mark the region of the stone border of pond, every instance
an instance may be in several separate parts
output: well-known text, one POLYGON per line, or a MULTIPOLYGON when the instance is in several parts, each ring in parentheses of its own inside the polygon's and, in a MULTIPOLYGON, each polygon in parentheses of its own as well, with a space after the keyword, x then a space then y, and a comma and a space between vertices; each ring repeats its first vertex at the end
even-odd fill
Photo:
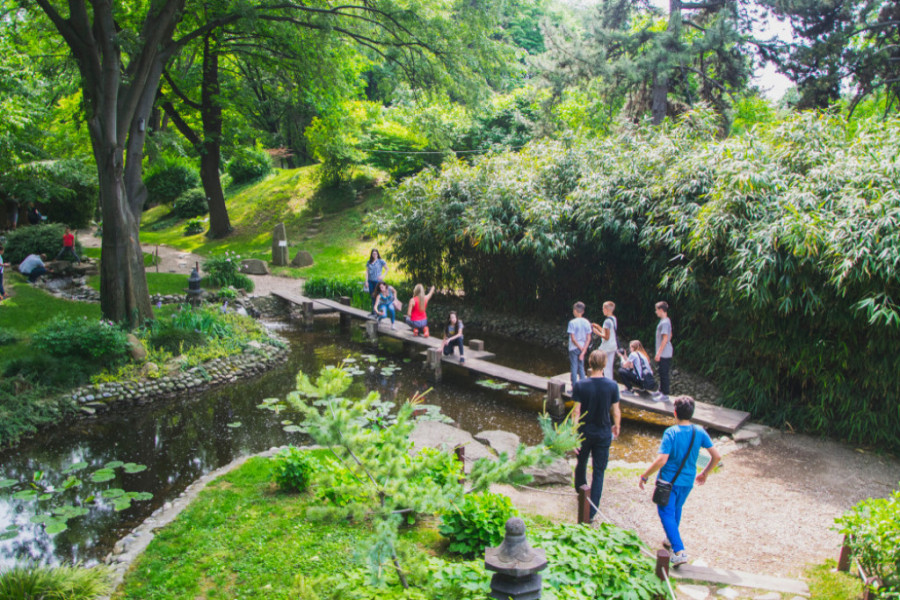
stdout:
POLYGON ((189 391, 199 392, 266 372, 276 365, 286 361, 289 353, 289 342, 271 332, 267 332, 271 339, 281 342, 281 347, 252 341, 242 353, 209 361, 201 365, 154 379, 146 378, 139 381, 113 382, 83 386, 65 394, 75 402, 82 414, 90 416, 110 410, 121 404, 143 404, 172 397, 189 391))

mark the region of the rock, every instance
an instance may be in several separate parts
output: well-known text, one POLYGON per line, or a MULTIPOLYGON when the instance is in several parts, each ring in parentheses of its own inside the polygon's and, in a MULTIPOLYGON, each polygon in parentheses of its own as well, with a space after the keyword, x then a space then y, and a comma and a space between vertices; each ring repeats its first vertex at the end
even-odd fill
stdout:
POLYGON ((272 264, 276 266, 287 266, 288 262, 288 251, 286 229, 284 223, 279 223, 275 228, 273 232, 272 253, 272 264))
POLYGON ((140 340, 134 334, 128 334, 127 339, 129 347, 129 352, 132 359, 137 362, 145 360, 147 355, 147 352, 140 340))
POLYGON ((265 261, 258 259, 246 259, 242 260, 240 269, 241 273, 252 275, 267 275, 269 272, 265 261))
POLYGON ((524 473, 531 475, 533 478, 531 485, 538 486, 558 484, 569 485, 573 485, 573 473, 571 468, 565 459, 558 459, 546 467, 532 467, 524 469, 524 473))
POLYGON ((513 433, 497 430, 488 430, 475 434, 474 439, 487 445, 499 455, 505 452, 511 458, 515 456, 518 447, 520 443, 520 439, 518 435, 513 433))
POLYGON ((781 600, 782 596, 780 593, 774 592, 769 592, 759 596, 754 597, 754 600, 781 600))
POLYGON ((705 586, 697 585, 679 584, 676 589, 679 595, 683 595, 692 600, 706 600, 709 596, 709 589, 705 586))
POLYGON ((296 254, 291 262, 291 266, 297 268, 301 268, 311 266, 315 263, 312 256, 308 251, 300 250, 296 254))
POLYGON ((495 458, 487 447, 474 439, 470 433, 446 424, 435 421, 419 421, 409 438, 413 443, 412 454, 416 453, 424 447, 430 447, 452 452, 454 448, 461 445, 465 447, 465 454, 467 469, 471 462, 480 458, 495 458))
POLYGON ((740 593, 732 588, 726 587, 718 590, 717 595, 725 598, 729 600, 735 600, 740 597, 740 593))
POLYGON ((746 442, 750 442, 759 438, 759 432, 743 427, 734 433, 732 437, 735 442, 739 443, 746 442))
POLYGON ((153 362, 149 362, 145 364, 141 371, 144 377, 154 374, 154 375, 159 372, 159 366, 153 362))

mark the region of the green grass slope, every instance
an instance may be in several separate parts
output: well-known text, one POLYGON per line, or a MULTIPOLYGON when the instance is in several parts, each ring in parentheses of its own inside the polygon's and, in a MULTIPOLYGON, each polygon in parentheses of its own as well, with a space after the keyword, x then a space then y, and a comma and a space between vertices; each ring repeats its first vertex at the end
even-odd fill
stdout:
POLYGON ((184 235, 185 220, 173 219, 167 206, 154 207, 144 214, 140 241, 146 244, 161 244, 207 256, 233 251, 245 258, 271 259, 271 242, 273 228, 282 221, 286 226, 291 258, 299 250, 307 250, 314 256, 315 265, 302 269, 276 269, 276 273, 296 277, 326 276, 331 277, 364 277, 364 263, 374 242, 363 240, 363 220, 366 213, 381 208, 383 201, 382 189, 375 187, 362 192, 357 190, 371 184, 375 177, 371 175, 359 175, 351 186, 334 190, 320 190, 317 180, 317 165, 288 170, 277 170, 259 182, 239 187, 229 188, 226 192, 227 207, 234 232, 224 239, 210 240, 204 234, 184 235))

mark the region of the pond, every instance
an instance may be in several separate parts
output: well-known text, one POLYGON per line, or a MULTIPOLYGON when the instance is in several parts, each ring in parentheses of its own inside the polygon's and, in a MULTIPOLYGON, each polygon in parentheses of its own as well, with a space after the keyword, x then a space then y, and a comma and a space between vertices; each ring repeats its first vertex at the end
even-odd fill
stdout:
MULTIPOLYGON (((430 380, 418 352, 408 353, 399 341, 382 340, 377 351, 365 342, 359 327, 341 334, 337 319, 319 318, 311 332, 276 323, 269 324, 290 340, 291 352, 287 362, 261 376, 207 392, 144 405, 122 407, 112 413, 55 427, 0 455, 0 480, 37 481, 26 489, 20 484, 0 490, 0 567, 27 561, 44 563, 79 562, 89 565, 102 561, 114 545, 166 501, 174 499, 194 480, 236 458, 281 445, 306 442, 302 434, 287 432, 292 414, 259 409, 264 398, 282 398, 293 389, 297 371, 315 374, 321 368, 351 358, 359 372, 350 394, 360 397, 371 390, 398 402, 433 387, 425 399, 472 434, 489 428, 517 432, 525 443, 537 444, 541 437, 536 417, 542 406, 543 394, 515 388, 490 389, 454 367, 445 368, 443 381, 435 386, 430 380), (47 530, 51 523, 65 523, 66 529, 51 536, 47 530), (82 484, 58 493, 44 493, 63 489, 77 478, 82 484), (153 494, 150 500, 134 493, 153 494)), ((501 362, 543 375, 553 375, 567 368, 567 358, 538 347, 489 335, 478 335, 501 362)), ((627 421, 611 452, 611 460, 646 461, 654 457, 663 423, 647 415, 633 415, 652 422, 627 421)))

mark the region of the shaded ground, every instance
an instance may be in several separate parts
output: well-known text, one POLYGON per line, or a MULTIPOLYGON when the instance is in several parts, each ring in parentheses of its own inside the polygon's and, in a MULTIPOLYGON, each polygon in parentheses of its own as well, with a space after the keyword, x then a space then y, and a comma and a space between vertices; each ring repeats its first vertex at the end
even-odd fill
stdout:
MULTIPOLYGON (((710 566, 784 577, 798 577, 806 565, 837 557, 843 537, 831 529, 834 519, 864 498, 888 496, 900 479, 900 459, 865 453, 837 442, 790 434, 775 434, 764 438, 759 446, 745 448, 724 457, 724 464, 705 486, 696 486, 687 502, 681 529, 688 553, 693 561, 700 560, 710 566)), ((653 548, 658 548, 664 535, 648 490, 642 493, 636 485, 644 466, 618 464, 608 469, 600 509, 611 522, 634 530, 653 548)), ((547 489, 554 494, 503 487, 517 506, 554 518, 575 519, 575 495, 567 488, 558 487, 547 489)))

